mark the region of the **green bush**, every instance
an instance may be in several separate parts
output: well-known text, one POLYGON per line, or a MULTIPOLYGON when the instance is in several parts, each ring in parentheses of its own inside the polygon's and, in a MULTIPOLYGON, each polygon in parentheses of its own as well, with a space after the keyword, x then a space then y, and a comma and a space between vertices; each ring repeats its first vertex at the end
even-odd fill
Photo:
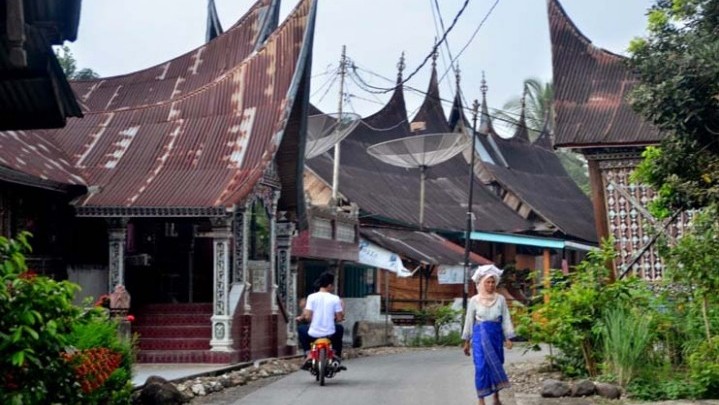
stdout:
POLYGON ((119 341, 116 325, 108 320, 106 313, 98 309, 84 311, 71 303, 79 286, 65 281, 58 282, 28 271, 23 254, 31 250, 27 240, 28 234, 20 234, 16 240, 0 237, 0 371, 0 404, 74 404, 78 403, 89 404, 106 403, 121 404, 130 402, 132 356, 131 343, 119 341))
POLYGON ((575 271, 566 276, 559 272, 553 272, 550 285, 540 291, 540 299, 535 299, 528 312, 517 317, 518 334, 528 339, 531 344, 548 343, 560 350, 556 358, 556 364, 564 374, 571 376, 586 375, 597 376, 599 372, 598 364, 602 363, 602 327, 601 320, 609 309, 620 307, 626 308, 637 307, 646 310, 651 307, 650 303, 652 295, 644 283, 632 277, 609 283, 609 271, 605 264, 615 256, 611 241, 605 241, 601 249, 589 253, 584 261, 576 266, 575 271), (541 296, 548 298, 545 303, 541 296))
POLYGON ((719 394, 719 337, 715 336, 710 340, 701 343, 694 352, 689 355, 689 371, 691 380, 695 382, 698 387, 697 397, 702 398, 716 398, 719 394))
POLYGON ((24 254, 30 250, 26 234, 22 234, 15 240, 0 237, 0 371, 0 402, 14 404, 57 403, 75 403, 79 401, 79 392, 72 368, 60 356, 67 345, 67 338, 81 313, 80 309, 72 305, 72 299, 78 287, 68 282, 58 282, 27 271, 24 254))
POLYGON ((434 340, 433 344, 439 344, 442 336, 441 333, 443 329, 454 322, 458 321, 462 311, 453 309, 451 305, 431 304, 422 309, 414 311, 414 315, 417 320, 420 330, 425 324, 430 323, 433 328, 434 334, 434 340))
MULTIPOLYGON (((97 387, 85 393, 85 401, 91 403, 102 403, 112 397, 112 404, 131 403, 132 381, 132 367, 134 355, 133 343, 123 341, 119 338, 117 322, 108 319, 106 309, 96 308, 87 313, 83 319, 75 325, 71 334, 68 339, 69 346, 77 353, 94 354, 97 364, 95 371, 104 377, 102 383, 97 382, 97 387), (97 354, 97 348, 108 349, 97 354)), ((79 378, 81 384, 89 384, 88 378, 79 378)), ((93 359, 86 356, 85 362, 93 361, 93 359)))
POLYGON ((651 319, 645 316, 638 316, 632 312, 624 309, 619 308, 607 311, 604 318, 603 340, 604 344, 604 356, 608 371, 613 374, 620 385, 626 386, 646 363, 649 350, 654 337, 651 319))
POLYGON ((682 374, 676 374, 672 373, 671 375, 661 374, 656 374, 649 376, 645 376, 634 379, 626 388, 632 398, 649 401, 655 401, 672 400, 696 397, 697 387, 696 383, 682 374))

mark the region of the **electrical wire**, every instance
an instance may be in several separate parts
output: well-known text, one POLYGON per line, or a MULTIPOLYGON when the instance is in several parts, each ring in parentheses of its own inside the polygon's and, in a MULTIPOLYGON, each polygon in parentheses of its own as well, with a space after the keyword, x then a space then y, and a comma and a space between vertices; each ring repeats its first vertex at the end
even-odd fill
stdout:
MULTIPOLYGON (((398 85, 402 85, 409 81, 413 77, 421 70, 437 51, 437 49, 446 39, 448 35, 453 29, 461 16, 464 12, 469 4, 469 0, 465 0, 462 6, 454 18, 451 24, 447 30, 446 29, 441 37, 434 45, 431 50, 420 64, 405 78, 397 83, 398 85)), ((390 88, 382 88, 369 85, 379 92, 378 94, 382 94, 390 92, 394 90, 394 87, 390 88)))
MULTIPOLYGON (((473 33, 468 41, 460 51, 455 58, 452 59, 452 66, 455 62, 468 47, 473 41, 479 31, 484 24, 492 13, 498 4, 500 0, 495 0, 495 1, 487 13, 481 21, 473 33)), ((440 82, 446 75, 450 69, 447 69, 441 77, 440 82)))

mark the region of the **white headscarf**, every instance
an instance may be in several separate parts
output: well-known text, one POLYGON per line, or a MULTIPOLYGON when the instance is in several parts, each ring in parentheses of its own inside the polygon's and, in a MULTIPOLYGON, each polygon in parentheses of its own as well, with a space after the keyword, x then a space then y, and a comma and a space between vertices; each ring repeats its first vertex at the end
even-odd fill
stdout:
POLYGON ((475 271, 471 278, 475 283, 479 283, 485 276, 490 275, 495 277, 497 284, 498 284, 504 271, 499 268, 492 264, 485 265, 478 266, 475 271))
POLYGON ((484 286, 484 282, 487 278, 492 277, 495 279, 496 285, 498 285, 503 271, 490 263, 489 265, 479 266, 475 271, 471 279, 476 283, 478 292, 478 299, 481 304, 487 306, 493 305, 498 296, 497 290, 491 293, 485 290, 484 286))

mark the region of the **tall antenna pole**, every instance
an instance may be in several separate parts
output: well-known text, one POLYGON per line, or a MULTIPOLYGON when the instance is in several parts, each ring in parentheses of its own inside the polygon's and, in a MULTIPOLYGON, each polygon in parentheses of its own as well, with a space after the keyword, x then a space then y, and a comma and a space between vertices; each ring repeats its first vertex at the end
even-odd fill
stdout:
POLYGON ((469 191, 467 215, 467 220, 465 236, 464 268, 463 299, 462 301, 463 313, 466 314, 468 296, 468 292, 470 265, 470 251, 472 226, 473 208, 474 169, 476 140, 476 127, 479 108, 479 102, 475 99, 472 108, 473 113, 471 134, 472 138, 472 147, 470 155, 469 180, 469 191))
MULTIPOLYGON (((344 81, 345 79, 347 65, 346 54, 346 46, 343 44, 340 62, 340 82, 338 106, 338 116, 337 120, 336 131, 340 131, 341 121, 342 121, 344 81)), ((339 173, 340 165, 340 141, 334 145, 333 177, 332 186, 332 200, 335 206, 339 206, 338 199, 339 173)))

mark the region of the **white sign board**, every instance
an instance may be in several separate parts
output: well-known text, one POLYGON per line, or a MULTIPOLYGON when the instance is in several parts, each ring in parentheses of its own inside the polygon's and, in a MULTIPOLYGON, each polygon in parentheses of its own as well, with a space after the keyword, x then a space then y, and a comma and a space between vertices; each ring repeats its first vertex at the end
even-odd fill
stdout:
POLYGON ((360 239, 359 248, 359 263, 372 267, 376 267, 395 272, 400 277, 410 277, 412 273, 405 268, 399 255, 363 239, 360 239))
POLYGON ((464 284, 464 266, 460 265, 448 266, 450 265, 440 265, 438 269, 438 284, 464 284))

